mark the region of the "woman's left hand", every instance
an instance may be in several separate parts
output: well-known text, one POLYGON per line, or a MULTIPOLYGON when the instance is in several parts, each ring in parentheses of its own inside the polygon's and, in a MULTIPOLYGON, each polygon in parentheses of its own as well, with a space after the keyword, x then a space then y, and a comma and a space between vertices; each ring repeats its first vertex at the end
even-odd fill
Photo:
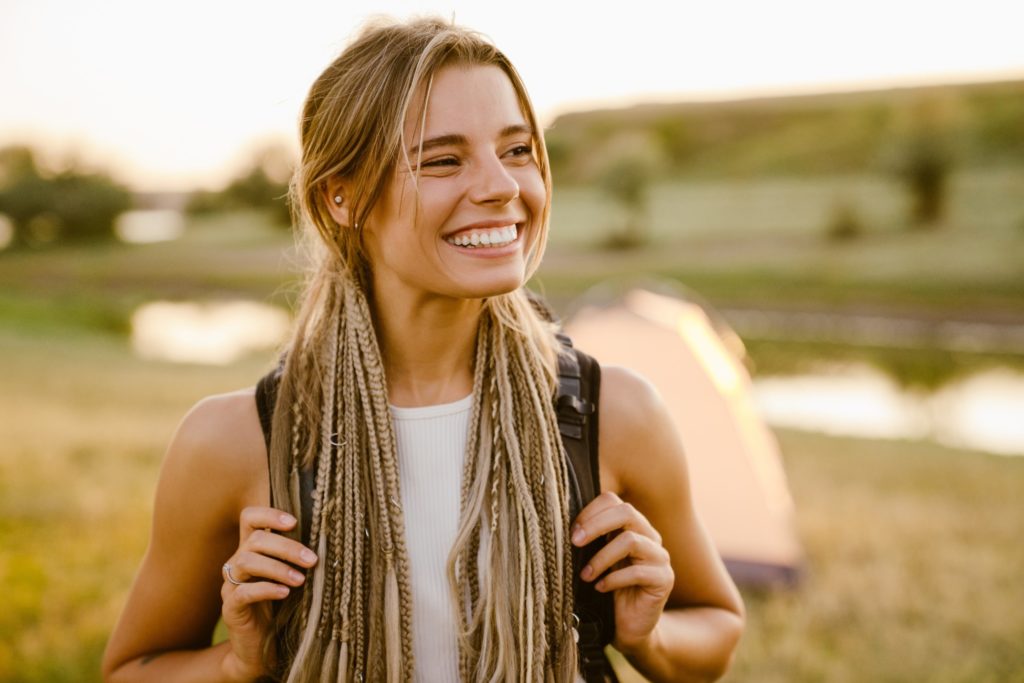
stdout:
POLYGON ((658 622, 674 584, 674 575, 667 550, 662 545, 661 536, 638 510, 612 492, 605 492, 590 502, 577 517, 572 529, 572 543, 581 547, 600 537, 610 534, 614 537, 597 552, 581 572, 581 578, 589 582, 601 577, 595 587, 600 592, 614 591, 615 621, 616 628, 614 646, 623 653, 630 653, 646 643, 658 622))

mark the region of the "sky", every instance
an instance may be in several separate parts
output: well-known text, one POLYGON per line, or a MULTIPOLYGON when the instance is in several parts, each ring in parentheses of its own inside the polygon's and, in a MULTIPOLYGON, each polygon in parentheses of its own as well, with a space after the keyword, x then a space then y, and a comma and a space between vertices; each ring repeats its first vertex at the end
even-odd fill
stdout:
POLYGON ((289 2, 214 0, 150 1, 0 0, 0 145, 25 141, 45 150, 53 163, 74 159, 112 171, 121 180, 140 190, 182 190, 219 185, 246 163, 254 145, 278 141, 294 146, 298 113, 307 88, 371 14, 383 13, 402 18, 417 14, 439 14, 489 35, 518 68, 545 123, 564 111, 658 101, 719 99, 932 83, 1024 78, 1024 0, 861 0, 857 2, 821 0, 633 0, 613 3, 549 0, 504 1, 296 0, 289 2))

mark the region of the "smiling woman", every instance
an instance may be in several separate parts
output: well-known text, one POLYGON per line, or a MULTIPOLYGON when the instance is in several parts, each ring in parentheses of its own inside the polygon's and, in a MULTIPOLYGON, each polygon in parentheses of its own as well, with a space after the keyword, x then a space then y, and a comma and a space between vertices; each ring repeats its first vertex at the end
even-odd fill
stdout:
MULTIPOLYGON (((515 290, 526 278, 531 254, 543 244, 542 224, 546 219, 547 189, 543 173, 533 153, 533 126, 527 123, 517 93, 505 71, 496 66, 459 65, 442 68, 430 81, 428 98, 409 112, 403 138, 414 141, 366 223, 365 244, 373 270, 375 291, 385 293, 392 304, 407 296, 475 299, 515 290)), ((334 197, 353 196, 354 183, 339 176, 327 184, 334 197)), ((343 202, 332 205, 332 215, 341 225, 348 221, 348 213, 343 202)))
POLYGON ((648 383, 623 369, 603 368, 559 339, 543 305, 523 287, 540 262, 547 236, 551 189, 543 137, 521 79, 503 54, 477 34, 442 21, 429 19, 368 27, 312 85, 301 119, 302 158, 292 183, 293 205, 316 250, 307 289, 279 367, 250 389, 203 399, 187 414, 168 450, 158 486, 151 543, 104 659, 106 680, 341 681, 614 681, 602 648, 610 642, 655 681, 712 680, 723 675, 743 627, 743 605, 693 510, 682 447, 666 410, 648 383), (210 645, 218 617, 226 626, 227 640, 210 645))

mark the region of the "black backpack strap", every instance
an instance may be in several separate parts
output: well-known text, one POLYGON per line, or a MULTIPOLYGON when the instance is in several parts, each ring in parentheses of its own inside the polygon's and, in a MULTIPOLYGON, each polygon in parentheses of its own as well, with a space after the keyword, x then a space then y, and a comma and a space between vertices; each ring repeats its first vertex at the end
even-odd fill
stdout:
MULTIPOLYGON (((559 356, 559 386, 556 405, 559 427, 569 466, 571 505, 571 518, 575 518, 583 508, 600 493, 598 441, 598 402, 600 391, 600 366, 593 358, 573 348, 571 341, 565 334, 558 334, 563 349, 559 356)), ((574 597, 574 611, 579 621, 576 627, 578 632, 579 670, 587 683, 604 683, 618 681, 604 651, 605 646, 612 642, 615 628, 613 594, 595 591, 594 584, 580 580, 579 573, 606 541, 602 537, 582 548, 573 547, 574 597)))
MULTIPOLYGON (((283 356, 276 368, 262 377, 257 383, 255 391, 255 401, 266 445, 269 469, 269 463, 273 416, 276 404, 279 383, 284 364, 283 356)), ((308 547, 311 533, 313 499, 312 492, 315 486, 315 469, 311 467, 300 471, 300 498, 302 527, 300 531, 300 541, 308 547)))
POLYGON ((272 429, 273 414, 276 401, 279 376, 277 369, 260 378, 256 385, 255 394, 255 402, 269 457, 272 429))

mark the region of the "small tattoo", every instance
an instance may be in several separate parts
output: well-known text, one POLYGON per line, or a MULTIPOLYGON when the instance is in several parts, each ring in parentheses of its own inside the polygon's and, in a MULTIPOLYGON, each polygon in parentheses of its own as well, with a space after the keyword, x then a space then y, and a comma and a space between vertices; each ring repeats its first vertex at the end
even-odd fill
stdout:
POLYGON ((144 666, 163 654, 164 653, 154 653, 156 654, 147 655, 141 660, 140 665, 144 666))

